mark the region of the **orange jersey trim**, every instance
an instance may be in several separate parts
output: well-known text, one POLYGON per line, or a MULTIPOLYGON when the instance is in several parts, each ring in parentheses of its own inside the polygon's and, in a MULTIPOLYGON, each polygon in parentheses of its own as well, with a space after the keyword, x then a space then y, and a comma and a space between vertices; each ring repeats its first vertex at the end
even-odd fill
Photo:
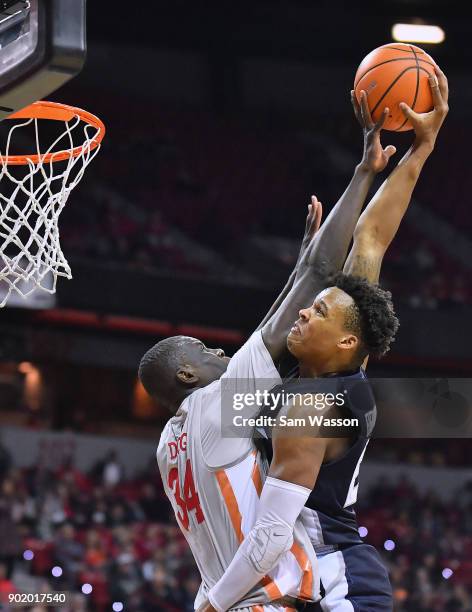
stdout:
POLYGON ((292 546, 291 551, 295 557, 303 573, 299 594, 300 597, 308 599, 312 599, 313 585, 313 572, 311 564, 306 553, 298 543, 294 543, 292 546))
POLYGON ((254 465, 252 472, 252 480, 254 484, 258 497, 260 497, 262 490, 263 485, 262 480, 260 469, 256 459, 254 465))
MULTIPOLYGON (((215 474, 226 506, 234 529, 239 542, 241 543, 244 538, 241 527, 242 519, 235 494, 225 470, 217 470, 215 474)), ((274 581, 266 576, 260 581, 265 590, 270 600, 280 599, 283 596, 274 581)), ((262 482, 260 472, 256 462, 252 474, 254 483, 258 480, 253 474, 258 474, 261 481, 261 490, 262 488, 262 482)))
POLYGON ((282 593, 279 589, 274 581, 268 576, 264 576, 260 581, 269 598, 271 601, 279 599, 283 597, 282 593))
POLYGON ((239 542, 241 543, 244 538, 241 527, 242 519, 234 492, 230 482, 226 474, 225 470, 218 470, 215 474, 229 514, 235 532, 239 542))

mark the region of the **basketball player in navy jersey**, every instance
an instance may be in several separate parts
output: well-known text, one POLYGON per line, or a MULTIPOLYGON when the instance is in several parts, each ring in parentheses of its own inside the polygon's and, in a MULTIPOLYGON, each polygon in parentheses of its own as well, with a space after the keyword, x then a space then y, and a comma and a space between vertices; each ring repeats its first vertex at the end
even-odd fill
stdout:
POLYGON ((429 113, 417 114, 404 103, 400 106, 415 130, 415 142, 371 201, 359 220, 354 235, 354 243, 343 270, 325 290, 318 294, 310 306, 301 310, 288 336, 287 349, 298 359, 300 380, 286 382, 278 388, 298 393, 298 401, 277 408, 278 424, 272 430, 272 440, 266 439, 267 452, 272 458, 270 469, 261 494, 256 522, 223 576, 208 593, 209 603, 201 607, 202 612, 226 611, 269 570, 291 546, 293 524, 287 517, 301 515, 318 557, 322 591, 320 604, 309 604, 303 609, 337 612, 390 612, 393 608, 391 589, 387 573, 376 550, 363 542, 359 536, 353 507, 357 498, 359 468, 375 423, 376 406, 364 373, 369 354, 380 356, 388 350, 398 326, 390 296, 377 285, 383 257, 399 227, 424 164, 434 148, 437 136, 448 111, 448 82, 443 72, 437 68, 435 77, 429 77, 435 108, 429 113), (282 417, 307 423, 312 414, 357 418, 358 424, 355 430, 333 436, 331 428, 301 427, 290 436, 282 425, 282 417), (329 391, 333 395, 340 394, 345 400, 338 405, 326 400, 329 391))

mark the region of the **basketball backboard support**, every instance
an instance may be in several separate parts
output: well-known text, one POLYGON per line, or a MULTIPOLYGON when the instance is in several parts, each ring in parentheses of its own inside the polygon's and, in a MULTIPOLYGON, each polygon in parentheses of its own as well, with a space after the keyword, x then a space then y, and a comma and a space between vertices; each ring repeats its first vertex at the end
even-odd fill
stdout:
POLYGON ((86 29, 85 24, 86 0, 0 0, 0 120, 38 100, 43 99, 80 72, 85 60, 86 50, 86 29))

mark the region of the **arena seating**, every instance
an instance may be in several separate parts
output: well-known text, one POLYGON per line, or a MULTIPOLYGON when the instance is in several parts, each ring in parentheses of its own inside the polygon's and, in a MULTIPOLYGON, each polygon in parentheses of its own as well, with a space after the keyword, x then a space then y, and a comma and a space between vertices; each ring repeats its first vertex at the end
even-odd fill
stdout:
MULTIPOLYGON (((187 544, 176 524, 168 501, 164 495, 156 466, 153 461, 147 470, 127 480, 112 453, 86 475, 69 464, 53 473, 47 472, 36 465, 20 470, 9 464, 3 451, 0 520, 0 588, 20 588, 35 579, 46 588, 71 591, 97 611, 108 610, 113 602, 122 602, 128 611, 189 612, 200 581, 187 544), (61 576, 52 577, 51 572, 54 566, 61 567, 61 576), (92 587, 90 594, 81 594, 81 589, 84 584, 92 587)), ((369 491, 362 491, 358 513, 360 525, 368 530, 365 540, 380 549, 390 572, 398 612, 465 612, 472 609, 472 589, 470 556, 472 551, 472 483, 458 491, 453 501, 446 503, 433 493, 420 494, 406 478, 392 484, 385 478, 369 491), (385 540, 393 540, 394 550, 384 550, 385 540)))

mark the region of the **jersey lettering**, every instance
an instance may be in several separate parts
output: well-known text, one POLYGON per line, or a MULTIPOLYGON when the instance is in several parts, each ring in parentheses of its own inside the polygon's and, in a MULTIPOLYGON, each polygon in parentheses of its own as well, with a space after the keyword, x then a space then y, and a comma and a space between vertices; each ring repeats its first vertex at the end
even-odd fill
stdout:
POLYGON ((168 442, 168 448, 170 461, 174 461, 177 457, 180 452, 185 452, 187 448, 187 433, 183 433, 178 439, 177 441, 168 442))
POLYGON ((358 490, 359 484, 359 473, 361 464, 367 447, 368 440, 359 458, 355 469, 352 477, 346 500, 343 507, 346 508, 356 503, 357 499, 358 490))

